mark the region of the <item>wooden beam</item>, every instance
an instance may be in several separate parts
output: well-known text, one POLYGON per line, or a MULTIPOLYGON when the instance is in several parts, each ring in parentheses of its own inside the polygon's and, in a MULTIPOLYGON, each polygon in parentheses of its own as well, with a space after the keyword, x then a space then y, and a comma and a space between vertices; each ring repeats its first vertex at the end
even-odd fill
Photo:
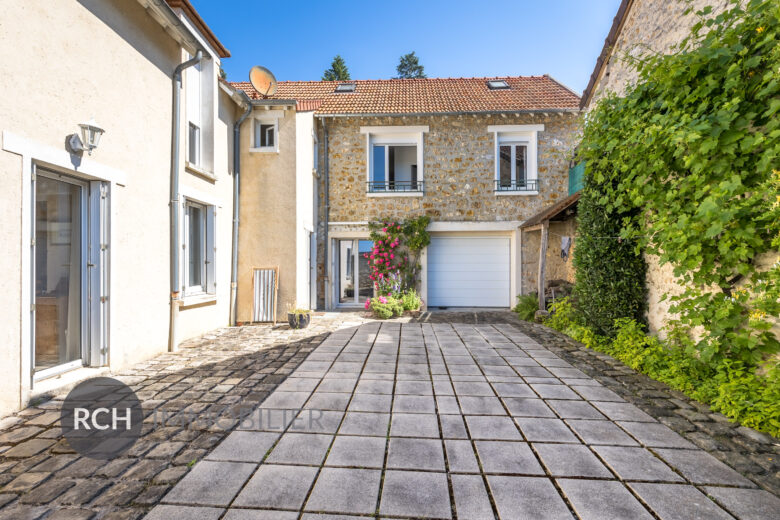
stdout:
POLYGON ((526 232, 538 231, 542 230, 543 226, 543 224, 538 224, 531 226, 527 227, 523 227, 522 230, 526 232))
POLYGON ((548 233, 549 221, 545 220, 542 224, 539 254, 538 283, 538 291, 539 311, 546 311, 545 298, 545 281, 546 255, 548 243, 548 233))

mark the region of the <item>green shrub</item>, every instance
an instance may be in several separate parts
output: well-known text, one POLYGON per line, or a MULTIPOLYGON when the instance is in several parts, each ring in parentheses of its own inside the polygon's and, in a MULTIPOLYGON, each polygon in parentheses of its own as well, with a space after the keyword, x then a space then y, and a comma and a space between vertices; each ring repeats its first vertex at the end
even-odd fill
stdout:
POLYGON ((645 285, 646 267, 643 256, 634 242, 627 240, 618 241, 623 220, 636 218, 636 211, 626 211, 608 210, 602 200, 608 187, 586 174, 585 186, 578 204, 578 214, 577 245, 574 250, 573 261, 576 271, 576 280, 574 291, 577 303, 577 311, 586 323, 600 335, 613 336, 615 319, 628 318, 640 323, 644 323, 647 297, 645 285))
POLYGON ((538 297, 535 292, 530 294, 522 295, 517 295, 517 304, 512 310, 517 313, 520 319, 527 321, 534 321, 535 312, 538 310, 538 297))
POLYGON ((422 304, 422 300, 413 288, 409 290, 404 292, 400 297, 401 303, 404 311, 414 311, 419 310, 422 304))
POLYGON ((627 318, 617 319, 613 325, 614 337, 600 335, 581 323, 569 299, 561 299, 552 306, 552 313, 545 324, 570 336, 587 347, 610 355, 632 368, 668 385, 703 403, 744 425, 767 432, 775 436, 780 436, 780 368, 775 361, 765 375, 759 375, 754 367, 738 360, 726 360, 714 366, 700 359, 695 350, 670 341, 665 342, 646 334, 644 325, 627 318))
POLYGON ((388 319, 394 316, 401 316, 404 311, 403 305, 399 299, 391 296, 380 296, 370 300, 367 307, 370 308, 376 318, 381 319, 388 319))

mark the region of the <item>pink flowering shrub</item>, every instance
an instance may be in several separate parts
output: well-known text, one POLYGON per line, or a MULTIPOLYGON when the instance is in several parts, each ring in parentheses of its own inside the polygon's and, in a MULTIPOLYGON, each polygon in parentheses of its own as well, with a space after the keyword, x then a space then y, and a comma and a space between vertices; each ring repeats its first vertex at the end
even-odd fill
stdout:
POLYGON ((366 301, 365 308, 372 311, 376 317, 383 319, 402 314, 404 310, 418 310, 422 302, 414 291, 420 266, 418 260, 420 253, 431 241, 426 229, 431 220, 427 217, 419 217, 402 223, 391 221, 371 224, 371 239, 374 245, 371 251, 362 255, 368 260, 369 277, 373 284, 377 297, 366 301))

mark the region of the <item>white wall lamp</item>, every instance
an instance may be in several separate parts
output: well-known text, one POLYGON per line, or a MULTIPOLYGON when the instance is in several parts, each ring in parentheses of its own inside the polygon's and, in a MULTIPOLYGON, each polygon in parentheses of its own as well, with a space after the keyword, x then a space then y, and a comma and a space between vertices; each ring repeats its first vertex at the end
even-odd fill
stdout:
POLYGON ((89 121, 78 125, 81 130, 81 137, 77 134, 72 134, 67 137, 67 145, 71 153, 80 154, 86 151, 91 155, 92 150, 98 147, 99 142, 102 135, 105 131, 97 125, 93 118, 89 121))

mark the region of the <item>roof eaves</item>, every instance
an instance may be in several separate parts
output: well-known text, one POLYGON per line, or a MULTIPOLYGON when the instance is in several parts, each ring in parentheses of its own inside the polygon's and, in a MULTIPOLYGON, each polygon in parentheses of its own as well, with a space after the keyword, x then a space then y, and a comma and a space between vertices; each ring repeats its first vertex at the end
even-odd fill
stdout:
POLYGON ((621 0, 621 3, 615 16, 610 30, 605 40, 604 45, 595 65, 594 70, 590 77, 589 83, 583 93, 580 102, 580 108, 584 109, 589 103, 596 85, 608 60, 617 39, 621 31, 630 9, 633 4, 633 0, 621 0))
POLYGON ((184 48, 193 54, 198 50, 202 51, 204 55, 211 56, 210 51, 200 42, 198 38, 180 19, 170 6, 163 0, 137 0, 139 4, 146 9, 152 19, 161 25, 168 34, 184 48))
POLYGON ((582 110, 578 108, 545 108, 543 109, 528 109, 520 110, 512 109, 488 111, 457 111, 435 112, 408 112, 372 113, 352 112, 338 113, 322 112, 318 111, 315 115, 318 117, 409 117, 430 116, 473 115, 523 114, 563 113, 578 113, 582 110))
POLYGON ((189 0, 165 0, 171 8, 180 8, 189 17, 191 21, 209 43, 217 52, 221 58, 226 58, 231 56, 229 51, 219 40, 192 5, 189 0))

